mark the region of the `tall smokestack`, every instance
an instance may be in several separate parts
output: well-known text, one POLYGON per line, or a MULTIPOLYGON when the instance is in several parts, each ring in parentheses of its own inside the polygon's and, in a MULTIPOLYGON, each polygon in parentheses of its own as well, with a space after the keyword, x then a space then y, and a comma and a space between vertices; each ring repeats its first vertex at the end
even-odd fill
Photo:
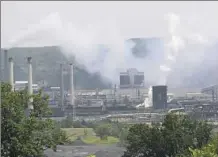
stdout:
POLYGON ((8 59, 9 63, 9 82, 11 86, 12 91, 14 91, 14 67, 13 58, 11 57, 8 59))
POLYGON ((73 75, 74 71, 73 73, 74 68, 73 70, 73 65, 74 64, 70 63, 70 89, 71 99, 71 103, 70 101, 71 105, 74 105, 74 77, 73 79, 74 73, 73 75))
POLYGON ((63 73, 63 65, 61 62, 60 67, 60 72, 61 72, 60 76, 61 74, 60 78, 61 76, 60 81, 60 91, 61 100, 60 104, 61 102, 61 107, 65 106, 64 105, 64 86, 63 73))
POLYGON ((2 81, 3 74, 1 73, 3 73, 2 69, 3 71, 2 66, 2 51, 0 51, 0 84, 2 81))
MULTIPOLYGON (((28 57, 27 59, 28 67, 28 94, 31 95, 33 94, 32 83, 32 57, 28 57)), ((32 98, 29 100, 28 109, 33 109, 33 104, 32 106, 33 99, 32 98)))
POLYGON ((74 67, 72 63, 70 63, 70 88, 71 100, 70 98, 71 102, 70 102, 73 107, 73 121, 76 120, 76 112, 75 99, 74 84, 74 67))
POLYGON ((4 50, 4 81, 7 82, 8 80, 8 50, 4 50))

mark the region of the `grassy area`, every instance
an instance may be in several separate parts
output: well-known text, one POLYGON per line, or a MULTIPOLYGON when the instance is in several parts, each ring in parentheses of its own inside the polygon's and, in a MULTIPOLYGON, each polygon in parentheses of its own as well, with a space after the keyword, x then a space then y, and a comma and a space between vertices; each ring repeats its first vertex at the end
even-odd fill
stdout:
POLYGON ((102 141, 99 137, 93 136, 84 136, 86 137, 82 137, 84 138, 82 139, 84 143, 89 144, 114 144, 119 142, 119 139, 111 136, 108 136, 107 139, 102 139, 102 141))
POLYGON ((79 137, 83 137, 82 140, 84 143, 89 144, 114 144, 119 142, 119 139, 111 136, 110 135, 107 139, 101 140, 99 137, 95 136, 94 130, 91 128, 62 128, 66 133, 69 140, 73 142, 74 141, 79 137), (87 135, 85 135, 85 131, 83 130, 87 130, 87 135))
POLYGON ((85 135, 85 131, 83 130, 87 130, 87 136, 91 136, 95 135, 95 134, 92 128, 62 128, 62 130, 64 130, 66 132, 67 136, 70 141, 75 141, 78 137, 83 136, 85 135))

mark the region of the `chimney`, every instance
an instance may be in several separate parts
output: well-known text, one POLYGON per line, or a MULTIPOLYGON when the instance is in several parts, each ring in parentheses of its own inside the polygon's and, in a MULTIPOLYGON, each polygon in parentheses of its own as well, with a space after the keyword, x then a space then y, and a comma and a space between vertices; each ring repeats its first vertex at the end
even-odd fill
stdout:
POLYGON ((4 50, 4 81, 7 82, 8 80, 8 50, 4 50))
POLYGON ((9 63, 9 82, 11 86, 12 91, 14 91, 14 67, 13 58, 11 57, 8 59, 9 63))
POLYGON ((70 98, 71 102, 70 101, 71 105, 74 105, 74 77, 72 76, 74 76, 73 72, 74 68, 73 70, 73 65, 74 64, 70 63, 70 88, 71 100, 70 98))
POLYGON ((63 73, 63 65, 61 62, 60 67, 60 72, 61 72, 60 76, 61 74, 60 78, 61 76, 60 81, 60 91, 61 100, 60 104, 61 102, 61 107, 65 106, 64 105, 64 86, 63 73))
POLYGON ((2 82, 3 78, 2 80, 3 75, 1 74, 3 73, 2 69, 3 71, 2 66, 2 51, 0 51, 0 82, 2 82))
MULTIPOLYGON (((32 57, 28 57, 27 59, 28 67, 28 94, 31 95, 33 94, 32 83, 32 57)), ((34 99, 30 98, 28 106, 28 109, 33 109, 33 105, 32 104, 33 100, 34 99)))

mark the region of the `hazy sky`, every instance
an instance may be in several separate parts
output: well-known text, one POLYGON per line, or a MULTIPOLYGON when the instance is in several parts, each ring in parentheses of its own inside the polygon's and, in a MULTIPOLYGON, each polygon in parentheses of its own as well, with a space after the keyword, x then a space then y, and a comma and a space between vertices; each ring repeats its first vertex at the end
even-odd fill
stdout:
POLYGON ((80 27, 86 26, 88 24, 111 19, 115 21, 121 33, 125 38, 134 37, 159 36, 163 37, 167 36, 167 23, 164 19, 164 15, 172 12, 178 14, 181 18, 182 24, 190 30, 197 31, 201 34, 210 37, 217 37, 218 35, 217 31, 218 25, 218 2, 214 1, 209 2, 207 1, 202 2, 198 1, 189 2, 187 1, 165 2, 128 1, 124 2, 110 1, 101 2, 95 1, 87 2, 65 1, 63 2, 59 1, 55 2, 41 1, 33 1, 25 2, 17 1, 1 2, 1 40, 3 48, 11 38, 22 30, 27 29, 29 24, 36 23, 51 13, 58 12, 63 17, 65 17, 70 20, 75 24, 80 27))

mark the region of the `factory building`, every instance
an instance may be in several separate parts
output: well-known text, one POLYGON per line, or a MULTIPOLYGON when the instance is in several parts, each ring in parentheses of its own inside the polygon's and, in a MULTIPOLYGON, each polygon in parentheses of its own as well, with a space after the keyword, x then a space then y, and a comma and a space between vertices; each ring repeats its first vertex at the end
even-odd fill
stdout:
POLYGON ((121 72, 120 75, 120 88, 135 88, 144 87, 144 72, 139 72, 135 69, 134 68, 132 69, 128 69, 127 72, 121 72))

